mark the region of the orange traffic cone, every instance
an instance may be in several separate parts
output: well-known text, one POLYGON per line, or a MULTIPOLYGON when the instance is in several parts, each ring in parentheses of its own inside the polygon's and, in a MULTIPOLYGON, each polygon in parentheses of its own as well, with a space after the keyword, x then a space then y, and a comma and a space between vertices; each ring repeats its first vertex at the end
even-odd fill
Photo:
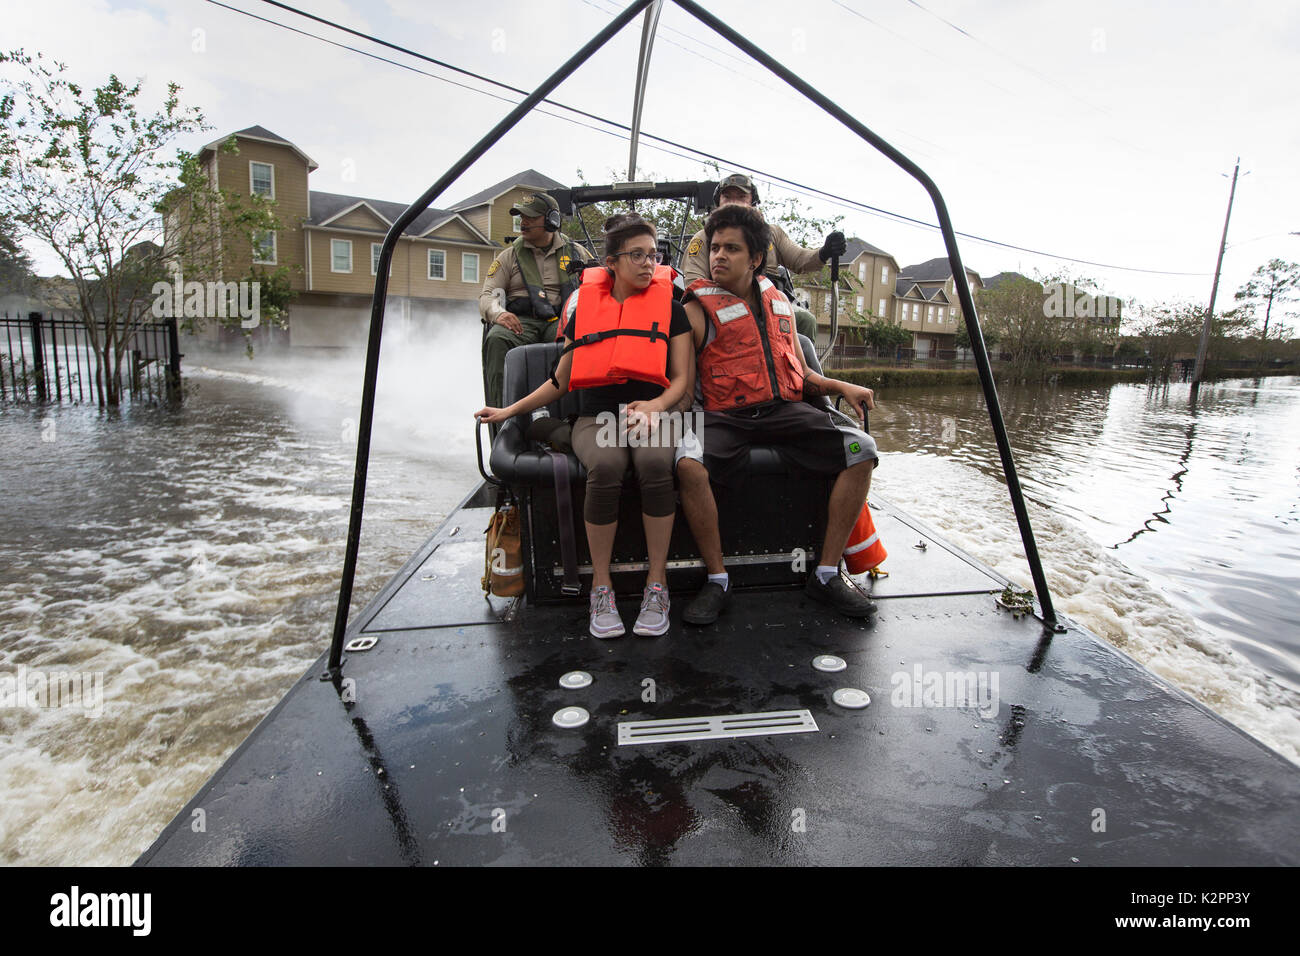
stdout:
POLYGON ((850 535, 844 553, 844 559, 850 574, 859 574, 869 571, 877 573, 877 569, 888 556, 876 530, 868 506, 865 501, 862 511, 850 535))

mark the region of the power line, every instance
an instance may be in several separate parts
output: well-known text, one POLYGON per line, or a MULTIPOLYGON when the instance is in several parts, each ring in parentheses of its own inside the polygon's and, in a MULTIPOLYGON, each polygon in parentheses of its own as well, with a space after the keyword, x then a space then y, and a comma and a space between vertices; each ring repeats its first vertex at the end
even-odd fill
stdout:
MULTIPOLYGON (((642 131, 641 137, 693 155, 689 156, 661 147, 650 147, 682 159, 697 161, 699 157, 779 183, 799 194, 814 195, 839 206, 851 208, 907 224, 937 231, 938 225, 847 198, 689 146, 642 131)), ((261 0, 268 4, 341 31, 525 97, 529 92, 502 82, 301 10, 278 0, 261 0)), ((515 102, 506 97, 413 67, 252 13, 215 0, 206 0, 212 4, 370 58, 509 103, 515 102)), ((1209 273, 1147 269, 1104 263, 1051 253, 964 232, 955 232, 959 236, 977 242, 1054 259, 1102 268, 1149 274, 1176 276, 1202 276, 1209 273)), ((545 103, 613 127, 625 133, 631 132, 628 125, 546 98, 545 103)), ((612 136, 620 134, 581 123, 573 118, 538 109, 545 115, 612 136)))

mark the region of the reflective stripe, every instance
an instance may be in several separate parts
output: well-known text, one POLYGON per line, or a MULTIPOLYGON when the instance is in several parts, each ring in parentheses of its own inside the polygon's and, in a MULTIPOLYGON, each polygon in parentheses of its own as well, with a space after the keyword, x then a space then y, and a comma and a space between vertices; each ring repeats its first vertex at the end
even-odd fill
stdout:
POLYGON ((879 533, 877 532, 859 544, 847 547, 844 552, 845 555, 854 554, 864 550, 875 544, 879 541, 879 533))
POLYGON ((769 279, 765 276, 760 276, 757 280, 759 288, 763 293, 773 288, 773 285, 769 279))
POLYGON ((790 304, 786 300, 773 299, 770 305, 773 313, 778 315, 793 316, 793 310, 790 304))
POLYGON ((747 316, 749 312, 747 305, 742 302, 717 310, 716 317, 719 323, 725 323, 740 317, 747 316))
POLYGON ((700 296, 730 295, 732 294, 723 289, 718 287, 701 287, 693 290, 693 294, 700 296))

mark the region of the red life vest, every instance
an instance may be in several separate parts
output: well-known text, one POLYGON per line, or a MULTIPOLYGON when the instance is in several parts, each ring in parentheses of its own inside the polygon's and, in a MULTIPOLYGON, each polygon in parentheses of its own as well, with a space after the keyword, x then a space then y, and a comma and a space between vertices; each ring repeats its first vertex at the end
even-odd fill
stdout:
POLYGON ((844 560, 850 574, 860 574, 867 571, 875 571, 886 558, 887 554, 877 532, 867 503, 865 501, 862 510, 848 539, 844 553, 844 560))
POLYGON ((574 352, 569 383, 570 390, 624 383, 630 379, 653 383, 666 388, 670 384, 666 374, 672 306, 672 281, 667 267, 658 266, 647 289, 620 302, 612 297, 612 276, 604 267, 588 268, 583 272, 581 285, 566 304, 566 315, 574 315, 574 340, 566 351, 574 352))
POLYGON ((752 316, 745 300, 716 285, 709 279, 696 280, 688 286, 687 294, 701 304, 716 334, 698 354, 699 379, 705 408, 712 411, 724 411, 750 407, 773 400, 800 401, 803 396, 803 377, 794 325, 793 306, 765 275, 756 278, 764 313, 761 321, 752 316))

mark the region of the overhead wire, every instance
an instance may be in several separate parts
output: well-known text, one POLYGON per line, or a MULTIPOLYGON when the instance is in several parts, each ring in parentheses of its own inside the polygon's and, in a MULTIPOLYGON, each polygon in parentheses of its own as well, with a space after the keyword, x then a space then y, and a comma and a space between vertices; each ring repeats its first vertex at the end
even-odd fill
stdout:
MULTIPOLYGON (((699 157, 778 183, 799 194, 813 195, 839 206, 851 208, 902 223, 937 231, 939 225, 844 197, 692 147, 643 131, 642 138, 665 145, 661 147, 650 146, 666 154, 697 162, 699 157), (692 157, 673 150, 685 150, 692 157)), ((525 90, 299 9, 279 0, 260 0, 265 3, 333 28, 524 97, 531 94, 525 90)), ((205 0, 212 4, 274 26, 437 80, 508 103, 516 103, 507 97, 414 67, 253 13, 216 0, 205 0)), ((959 236, 972 241, 1053 259, 1108 269, 1149 274, 1177 276, 1203 276, 1209 273, 1160 270, 1110 264, 1047 252, 963 232, 955 232, 959 236)), ((628 125, 546 98, 544 103, 613 127, 625 133, 630 132, 628 125)), ((570 117, 537 108, 538 112, 598 132, 617 137, 619 133, 589 125, 570 117)))

